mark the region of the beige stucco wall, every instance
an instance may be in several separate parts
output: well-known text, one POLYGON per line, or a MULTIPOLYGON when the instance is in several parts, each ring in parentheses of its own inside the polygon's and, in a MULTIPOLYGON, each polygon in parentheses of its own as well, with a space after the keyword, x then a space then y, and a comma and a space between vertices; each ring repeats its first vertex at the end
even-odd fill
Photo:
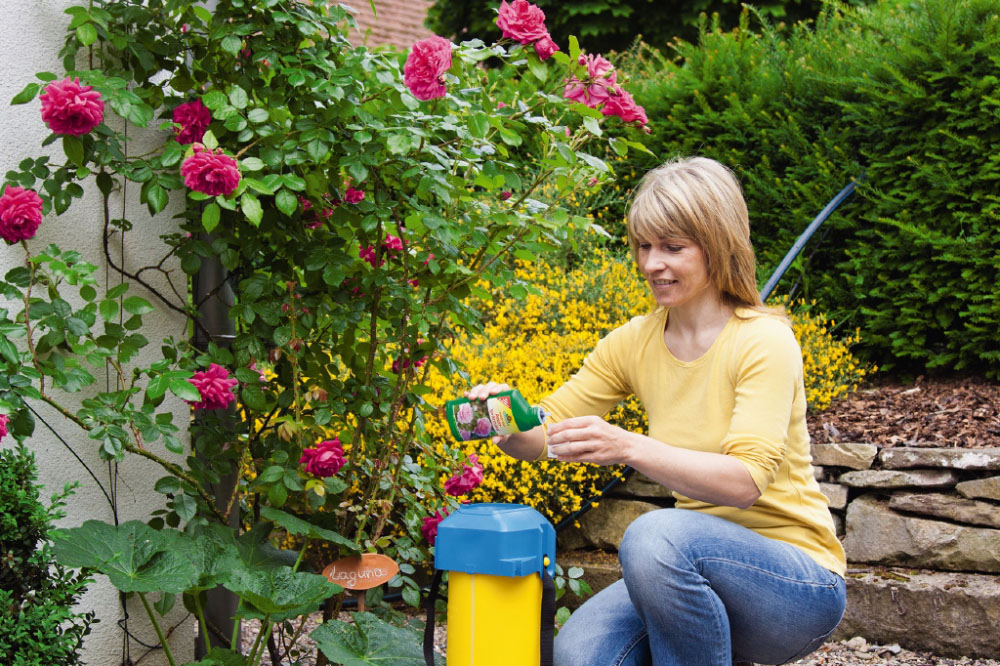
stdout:
MULTIPOLYGON (((40 119, 40 101, 11 107, 8 101, 34 78, 35 72, 50 71, 62 77, 63 71, 58 55, 69 19, 63 9, 75 3, 68 0, 0 0, 0 44, 5 55, 0 70, 0 174, 15 168, 24 157, 48 154, 55 164, 64 160, 59 141, 43 149, 40 143, 49 132, 40 119)), ((48 407, 34 406, 87 464, 116 499, 118 520, 146 519, 153 510, 163 508, 164 496, 154 492, 151 485, 163 474, 157 466, 142 459, 129 458, 117 465, 100 461, 96 443, 48 407)), ((69 481, 81 481, 62 525, 75 526, 91 518, 113 523, 114 511, 96 483, 60 441, 40 421, 29 444, 38 457, 45 498, 69 481)), ((99 266, 99 281, 106 290, 123 280, 103 262, 102 237, 103 213, 98 189, 91 183, 84 185, 88 195, 60 216, 50 213, 29 245, 35 253, 51 243, 81 251, 85 259, 99 266)), ((85 645, 85 661, 92 666, 110 666, 123 663, 123 656, 136 662, 150 650, 134 640, 126 639, 118 623, 124 616, 116 590, 100 575, 82 602, 84 606, 97 612, 99 619, 85 645)), ((112 195, 112 217, 127 216, 136 226, 123 238, 114 236, 113 255, 130 270, 160 261, 163 246, 158 237, 174 227, 171 218, 183 201, 173 200, 167 211, 153 220, 138 202, 138 187, 132 185, 123 197, 112 195)), ((193 659, 193 623, 179 602, 163 624, 174 628, 170 640, 179 663, 193 659)), ((169 335, 183 336, 183 322, 176 316, 157 313, 145 317, 142 333, 150 340, 149 353, 158 357, 160 340, 169 335)), ((148 645, 158 643, 137 598, 128 602, 128 631, 148 645)), ((23 249, 0 242, 0 274, 24 262, 23 249)), ((141 135, 130 129, 129 138, 139 138, 131 152, 135 154, 162 141, 162 131, 151 131, 141 135)), ((174 423, 184 427, 189 411, 185 403, 175 400, 164 404, 174 412, 174 423)), ((139 662, 148 666, 167 663, 158 649, 139 662)), ((99 388, 115 385, 102 370, 95 371, 99 388)), ((155 299, 135 284, 128 294, 138 294, 155 303, 155 299)), ((114 128, 123 129, 122 121, 105 117, 114 128)), ((170 457, 157 442, 149 448, 170 457)), ((147 273, 160 288, 166 287, 164 281, 147 273)), ((176 286, 183 294, 185 287, 183 280, 176 286)))

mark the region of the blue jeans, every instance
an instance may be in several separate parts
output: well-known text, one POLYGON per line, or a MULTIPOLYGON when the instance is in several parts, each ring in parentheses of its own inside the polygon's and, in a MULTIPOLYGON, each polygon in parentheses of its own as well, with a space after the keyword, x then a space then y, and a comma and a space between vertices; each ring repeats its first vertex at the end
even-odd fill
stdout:
POLYGON ((587 600, 570 618, 555 638, 555 665, 564 666, 731 666, 734 659, 765 664, 782 664, 801 658, 820 646, 841 621, 845 606, 845 582, 840 576, 822 567, 797 547, 773 540, 724 519, 691 510, 667 509, 644 513, 627 528, 619 553, 624 578, 587 600))

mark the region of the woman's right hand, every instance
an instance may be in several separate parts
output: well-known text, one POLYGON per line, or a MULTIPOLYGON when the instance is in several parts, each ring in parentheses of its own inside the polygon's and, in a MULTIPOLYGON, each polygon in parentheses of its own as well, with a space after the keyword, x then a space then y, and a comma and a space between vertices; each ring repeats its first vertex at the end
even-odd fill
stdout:
MULTIPOLYGON (((488 382, 474 386, 464 393, 465 396, 471 400, 485 400, 491 396, 501 392, 511 390, 511 388, 507 383, 488 382)), ((505 444, 510 437, 506 435, 496 435, 491 438, 493 443, 503 449, 505 444)))

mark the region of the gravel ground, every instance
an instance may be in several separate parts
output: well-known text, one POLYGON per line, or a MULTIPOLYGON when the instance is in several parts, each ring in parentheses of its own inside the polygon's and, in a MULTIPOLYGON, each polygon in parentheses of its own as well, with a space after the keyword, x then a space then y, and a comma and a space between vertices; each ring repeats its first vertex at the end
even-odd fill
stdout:
MULTIPOLYGON (((870 643, 860 636, 849 640, 828 642, 804 659, 794 662, 791 666, 994 666, 1000 666, 1000 661, 993 659, 947 658, 924 652, 916 652, 904 649, 897 645, 882 645, 870 643)), ((308 638, 307 634, 318 625, 320 619, 316 616, 307 620, 307 624, 298 643, 302 653, 300 657, 302 666, 314 666, 315 645, 308 638)), ((445 651, 446 628, 437 625, 435 635, 435 646, 442 655, 445 651)), ((256 636, 256 624, 247 623, 244 627, 243 634, 245 641, 256 636)), ((262 664, 269 666, 275 666, 271 661, 269 655, 265 653, 262 664)), ((290 658, 282 661, 283 666, 294 663, 290 658)), ((344 612, 339 619, 347 621, 350 616, 344 612)))

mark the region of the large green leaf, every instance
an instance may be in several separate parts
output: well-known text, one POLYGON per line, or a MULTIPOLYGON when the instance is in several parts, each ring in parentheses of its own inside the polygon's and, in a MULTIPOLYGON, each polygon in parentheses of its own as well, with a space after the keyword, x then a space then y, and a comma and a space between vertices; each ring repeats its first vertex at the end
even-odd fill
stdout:
POLYGON ((290 551, 282 551, 271 546, 268 540, 271 529, 269 524, 258 524, 248 532, 240 535, 236 540, 236 545, 243 567, 250 569, 272 569, 291 566, 297 558, 297 553, 290 551))
POLYGON ((341 587, 332 583, 323 576, 305 572, 296 572, 288 567, 264 570, 250 570, 242 567, 232 572, 224 586, 235 593, 262 613, 268 614, 276 621, 293 617, 316 610, 322 601, 342 591, 341 587))
POLYGON ((270 507, 263 507, 261 511, 261 517, 272 521, 294 535, 304 535, 314 539, 322 539, 339 545, 351 551, 356 552, 360 550, 359 546, 336 532, 322 528, 286 512, 270 507))
POLYGON ((242 565, 233 530, 218 524, 210 524, 196 529, 191 539, 187 539, 187 556, 191 558, 199 572, 196 589, 204 590, 211 589, 220 584, 242 565))
POLYGON ((215 647, 202 660, 195 662, 188 662, 182 666, 246 666, 248 660, 244 656, 226 649, 215 647))
MULTIPOLYGON (((422 634, 389 624, 370 613, 354 613, 354 624, 338 621, 329 621, 311 632, 310 636, 331 662, 347 666, 426 666, 422 649, 422 634)), ((435 663, 444 663, 444 659, 435 653, 435 663)))
POLYGON ((114 586, 124 592, 148 592, 159 591, 179 593, 194 585, 200 575, 194 563, 186 555, 189 549, 177 547, 186 537, 175 531, 157 531, 138 521, 130 521, 117 526, 92 520, 84 523, 81 527, 57 530, 53 533, 54 549, 58 561, 65 566, 93 568, 108 576, 114 586))

